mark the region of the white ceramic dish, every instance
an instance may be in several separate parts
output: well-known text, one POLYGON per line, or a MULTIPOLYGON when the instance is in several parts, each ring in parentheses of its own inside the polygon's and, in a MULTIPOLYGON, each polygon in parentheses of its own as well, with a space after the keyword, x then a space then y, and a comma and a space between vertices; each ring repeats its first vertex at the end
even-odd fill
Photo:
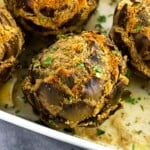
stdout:
MULTIPOLYGON (((7 109, 0 110, 0 119, 4 120, 8 122, 16 125, 30 130, 44 135, 52 138, 78 146, 84 148, 92 150, 107 150, 120 149, 117 147, 122 147, 122 149, 135 150, 150 150, 150 117, 149 119, 150 113, 149 109, 150 107, 150 82, 145 81, 138 78, 133 78, 128 88, 132 92, 132 96, 137 99, 140 97, 141 100, 135 105, 129 104, 125 104, 123 109, 120 110, 103 123, 100 127, 106 131, 106 135, 98 140, 86 140, 89 138, 81 135, 81 138, 66 134, 46 127, 38 124, 31 121, 26 120, 27 119, 31 120, 35 120, 38 118, 32 112, 31 106, 27 104, 21 103, 19 98, 17 99, 21 109, 21 111, 16 115, 14 111, 6 110, 7 109), (145 84, 145 90, 140 88, 145 84), (25 120, 18 116, 22 116, 25 120)), ((102 27, 103 26, 107 32, 112 24, 112 16, 116 3, 110 4, 113 0, 100 0, 100 2, 96 12, 93 15, 87 24, 86 29, 89 30, 95 29, 95 26, 98 22, 97 21, 98 16, 103 15, 107 17, 106 22, 102 23, 102 27)), ((2 0, 0 0, 0 5, 3 5, 2 0)), ((12 82, 16 82, 15 78, 12 82)), ((11 101, 9 104, 11 105, 11 101)))
MULTIPOLYGON (((89 140, 85 140, 81 138, 73 136, 57 131, 41 125, 35 123, 21 118, 17 116, 15 116, 11 114, 0 110, 0 119, 1 119, 5 121, 13 124, 27 129, 35 132, 52 138, 58 140, 68 143, 84 148, 92 150, 112 150, 116 148, 112 146, 113 147, 109 146, 109 147, 105 145, 95 144, 97 143, 92 142, 89 140)), ((0 4, 2 7, 4 1, 0 0, 0 4)), ((89 28, 93 27, 92 25, 91 27, 87 27, 89 28)), ((28 115, 27 113, 27 117, 28 119, 28 115)), ((33 115, 32 118, 34 118, 33 115)))
POLYGON ((114 147, 110 147, 98 144, 95 143, 88 140, 86 140, 73 136, 57 131, 37 124, 30 121, 28 121, 19 117, 12 115, 2 111, 0 111, 0 119, 4 120, 5 121, 13 124, 27 129, 35 132, 49 137, 54 139, 62 141, 68 143, 84 148, 91 150, 115 150, 115 148, 114 147))

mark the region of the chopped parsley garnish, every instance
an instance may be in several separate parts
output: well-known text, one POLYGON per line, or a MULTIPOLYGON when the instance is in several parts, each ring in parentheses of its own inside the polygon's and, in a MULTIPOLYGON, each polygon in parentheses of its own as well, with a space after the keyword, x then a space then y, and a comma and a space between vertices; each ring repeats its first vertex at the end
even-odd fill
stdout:
POLYGON ((60 39, 68 39, 68 35, 63 34, 59 34, 58 36, 57 34, 57 38, 60 39))
POLYGON ((96 30, 103 34, 106 34, 107 32, 108 31, 104 29, 104 27, 100 24, 96 24, 95 27, 96 30))
POLYGON ((135 144, 132 144, 132 150, 135 150, 135 144))
POLYGON ((95 27, 96 30, 101 31, 103 28, 101 24, 96 24, 95 27))
POLYGON ((106 22, 106 16, 102 15, 103 16, 99 16, 97 20, 98 22, 102 23, 106 22))
POLYGON ((56 126, 56 124, 54 120, 49 120, 48 122, 50 126, 56 126))
POLYGON ((140 105, 141 110, 144 111, 144 109, 143 105, 140 105))
POLYGON ((50 65, 52 63, 53 59, 51 57, 47 57, 44 61, 43 63, 46 65, 50 65))
POLYGON ((132 70, 128 70, 125 75, 127 78, 131 78, 133 73, 130 71, 132 70))
POLYGON ((105 134, 105 131, 99 128, 97 130, 97 135, 100 135, 98 136, 105 134))
POLYGON ((93 70, 96 72, 96 77, 99 78, 101 77, 102 70, 103 69, 98 66, 94 66, 93 70))
POLYGON ((85 67, 84 63, 78 63, 77 66, 78 69, 83 69, 85 67))
POLYGON ((112 50, 112 53, 115 55, 120 55, 121 52, 118 50, 112 50))
POLYGON ((131 96, 127 98, 126 97, 125 102, 132 104, 137 104, 139 100, 135 98, 132 98, 131 96))
POLYGON ((135 28, 137 32, 141 32, 143 30, 143 26, 141 25, 135 25, 135 28))
POLYGON ((71 95, 69 98, 69 103, 72 103, 73 101, 73 97, 71 95))
POLYGON ((141 134, 142 132, 142 130, 140 130, 136 131, 137 134, 141 134))
POLYGON ((106 22, 106 16, 102 15, 103 16, 99 16, 97 19, 98 23, 95 25, 95 29, 101 33, 106 34, 107 33, 107 29, 106 31, 103 26, 101 24, 106 22))
POLYGON ((94 71, 100 73, 102 73, 102 68, 98 66, 94 66, 94 71))

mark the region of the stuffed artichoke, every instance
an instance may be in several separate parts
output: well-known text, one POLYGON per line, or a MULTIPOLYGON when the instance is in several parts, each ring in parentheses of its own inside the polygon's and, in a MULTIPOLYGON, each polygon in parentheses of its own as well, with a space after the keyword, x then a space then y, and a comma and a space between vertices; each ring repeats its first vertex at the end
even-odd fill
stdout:
POLYGON ((114 17, 113 26, 111 30, 110 35, 112 39, 119 48, 124 54, 128 54, 131 65, 136 69, 138 73, 147 77, 150 78, 150 0, 134 0, 136 1, 128 0, 123 0, 119 2, 115 12, 114 17))
POLYGON ((128 84, 128 80, 125 76, 126 70, 126 57, 122 57, 121 54, 109 39, 102 35, 100 35, 94 32, 83 32, 79 35, 75 35, 63 36, 55 43, 41 53, 35 58, 34 58, 29 70, 29 75, 25 79, 23 85, 23 89, 24 93, 29 101, 35 109, 39 112, 41 120, 46 124, 50 126, 52 125, 51 123, 55 124, 55 128, 62 128, 67 127, 74 128, 77 126, 83 126, 96 125, 100 123, 121 106, 120 100, 120 96, 122 92, 124 85, 128 84))
POLYGON ((12 13, 16 18, 18 18, 25 29, 36 32, 37 33, 42 33, 43 35, 54 34, 62 33, 67 32, 80 31, 80 29, 91 13, 96 7, 98 2, 98 0, 25 0, 27 1, 21 0, 4 0, 7 7, 12 13))
POLYGON ((11 69, 14 65, 16 62, 17 57, 20 53, 22 48, 22 46, 24 42, 21 30, 17 27, 15 20, 14 20, 9 12, 4 8, 0 8, 0 82, 6 80, 10 74, 11 69))

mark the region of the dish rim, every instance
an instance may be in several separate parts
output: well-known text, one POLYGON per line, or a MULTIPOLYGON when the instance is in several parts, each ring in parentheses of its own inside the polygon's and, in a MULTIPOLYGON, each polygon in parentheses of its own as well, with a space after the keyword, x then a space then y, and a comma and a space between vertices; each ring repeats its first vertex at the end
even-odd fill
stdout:
POLYGON ((31 131, 48 137, 56 140, 70 144, 83 148, 91 150, 116 150, 116 148, 112 146, 102 144, 102 143, 99 144, 89 140, 67 134, 68 133, 63 133, 63 132, 52 129, 45 126, 41 125, 38 124, 28 120, 12 114, 10 114, 4 111, 0 110, 0 119, 7 122, 17 126, 31 131))

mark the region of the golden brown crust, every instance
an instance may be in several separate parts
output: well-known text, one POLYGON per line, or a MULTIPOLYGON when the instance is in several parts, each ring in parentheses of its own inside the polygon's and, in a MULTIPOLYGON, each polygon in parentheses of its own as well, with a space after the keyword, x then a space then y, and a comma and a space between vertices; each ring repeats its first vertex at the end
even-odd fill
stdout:
POLYGON ((15 21, 12 17, 10 13, 4 8, 0 8, 0 80, 4 80, 7 79, 7 75, 8 75, 10 71, 12 66, 14 66, 14 65, 16 61, 16 57, 20 54, 23 43, 23 38, 22 34, 20 30, 17 26, 15 21))
POLYGON ((113 39, 115 43, 119 48, 124 53, 129 55, 130 62, 137 70, 143 74, 148 77, 150 77, 150 0, 142 0, 136 1, 126 0, 122 0, 118 5, 115 12, 113 26, 110 33, 111 38, 113 39))
POLYGON ((5 0, 6 5, 9 10, 18 18, 20 18, 20 20, 25 27, 29 30, 36 30, 36 27, 38 27, 37 32, 43 32, 43 34, 55 34, 64 32, 68 32, 75 31, 81 28, 81 27, 92 11, 96 8, 98 1, 98 0, 69 0, 29 0, 25 1, 21 0, 5 0), (39 31, 39 26, 41 29, 41 31, 39 31))
POLYGON ((33 63, 30 67, 30 72, 29 76, 25 79, 23 87, 24 92, 30 102, 39 112, 43 121, 47 123, 49 119, 53 118, 54 120, 60 118, 59 123, 73 128, 76 126, 86 126, 94 124, 100 123, 110 115, 114 111, 120 106, 120 99, 116 99, 116 101, 113 105, 113 101, 117 92, 121 93, 123 85, 127 84, 126 80, 122 80, 123 76, 125 78, 124 74, 127 66, 121 66, 126 64, 126 59, 122 57, 116 47, 104 36, 98 34, 94 32, 83 32, 79 35, 72 35, 66 36, 60 39, 54 44, 47 49, 46 49, 35 58, 33 59, 33 63), (92 120, 87 120, 91 118, 95 118, 92 120), (47 113, 49 116, 45 117, 47 113))

